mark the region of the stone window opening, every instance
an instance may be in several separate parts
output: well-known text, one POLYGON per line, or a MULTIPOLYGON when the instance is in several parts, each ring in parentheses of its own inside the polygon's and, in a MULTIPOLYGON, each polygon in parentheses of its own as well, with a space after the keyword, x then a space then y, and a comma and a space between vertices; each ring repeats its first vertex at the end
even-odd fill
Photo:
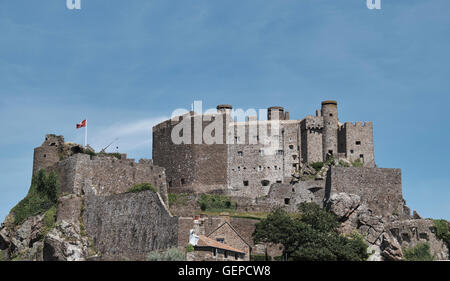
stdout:
POLYGON ((238 171, 241 171, 241 167, 239 166, 237 167, 238 171))
POLYGON ((238 151, 238 156, 241 157, 243 156, 243 152, 242 151, 238 151))
POLYGON ((258 166, 258 171, 262 171, 263 170, 262 166, 258 166))
POLYGON ((365 157, 363 156, 365 155, 361 154, 358 156, 362 159, 365 157))
POLYGON ((244 186, 248 186, 249 185, 249 181, 248 180, 244 180, 243 183, 244 186))
POLYGON ((356 145, 361 145, 361 141, 356 141, 356 143, 355 141, 356 145))
POLYGON ((238 260, 238 255, 239 254, 235 253, 235 260, 238 260))
POLYGON ((46 158, 46 154, 44 154, 43 157, 46 158))
POLYGON ((293 160, 296 160, 297 159, 297 155, 292 155, 293 160))
POLYGON ((224 251, 224 258, 227 259, 228 257, 228 251, 224 251))
POLYGON ((285 205, 289 205, 290 203, 290 198, 285 198, 284 201, 285 205))
POLYGON ((182 178, 181 181, 181 185, 184 185, 186 182, 184 178, 182 178))
POLYGON ((333 150, 328 150, 328 154, 333 155, 333 150))
POLYGON ((282 183, 282 181, 281 180, 277 180, 276 183, 282 183))
POLYGON ((292 188, 292 192, 295 193, 295 188, 292 188))
POLYGON ((293 145, 289 145, 289 147, 292 151, 294 147, 293 145))
POLYGON ((216 257, 217 253, 217 250, 214 248, 212 251, 213 257, 216 257))
POLYGON ((277 153, 277 155, 283 155, 283 150, 278 150, 277 153))
POLYGON ((260 156, 264 156, 264 150, 259 150, 259 152, 260 156))
POLYGON ((333 117, 333 114, 331 113, 328 115, 331 117, 333 117))
POLYGON ((216 238, 216 241, 223 244, 225 243, 224 240, 226 239, 222 238, 216 238))
POLYGON ((276 171, 278 168, 278 166, 275 165, 274 168, 276 171))
POLYGON ((354 152, 354 150, 350 150, 350 153, 353 154, 354 152))
POLYGON ((268 186, 270 183, 270 181, 268 180, 262 180, 261 182, 262 186, 268 186))
POLYGON ((169 187, 172 187, 172 180, 170 180, 169 183, 169 187))

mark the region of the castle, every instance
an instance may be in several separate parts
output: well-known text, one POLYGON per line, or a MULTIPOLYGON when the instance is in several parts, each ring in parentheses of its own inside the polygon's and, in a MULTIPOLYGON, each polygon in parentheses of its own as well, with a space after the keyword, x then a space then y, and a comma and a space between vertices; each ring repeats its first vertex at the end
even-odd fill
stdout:
POLYGON ((274 183, 285 183, 290 181, 294 173, 305 163, 324 162, 331 157, 338 160, 359 161, 366 167, 375 167, 373 140, 373 122, 339 123, 337 101, 323 101, 321 109, 316 111, 315 116, 307 116, 300 120, 290 120, 289 112, 278 106, 267 108, 267 120, 257 120, 257 116, 250 116, 243 122, 234 121, 232 105, 218 105, 216 114, 198 114, 193 111, 180 117, 167 120, 153 127, 153 158, 154 164, 165 168, 170 191, 208 192, 219 191, 238 196, 256 196, 267 192, 268 187, 274 183), (217 130, 221 130, 220 135, 223 141, 210 144, 198 140, 194 134, 195 126, 200 123, 202 132, 212 126, 219 118, 224 124, 215 127, 214 135, 218 135, 217 130), (176 145, 172 139, 172 132, 181 122, 188 122, 191 130, 188 141, 176 145))
POLYGON ((195 252, 189 254, 191 260, 248 260, 252 254, 267 254, 274 257, 282 253, 277 245, 253 244, 252 233, 259 220, 241 214, 269 213, 279 208, 295 213, 300 202, 314 202, 336 214, 342 225, 342 233, 349 235, 357 230, 376 254, 374 259, 398 260, 402 258, 401 248, 414 246, 427 240, 430 244, 432 253, 439 259, 448 259, 448 248, 436 236, 432 220, 421 219, 415 211, 413 216, 402 195, 401 170, 375 167, 372 122, 340 123, 338 119, 337 101, 323 101, 321 110, 317 110, 315 116, 307 116, 301 120, 290 120, 289 113, 281 107, 270 107, 267 111, 267 120, 260 120, 249 114, 247 120, 236 122, 231 105, 219 105, 215 113, 197 114, 193 111, 153 126, 153 159, 127 159, 126 154, 95 152, 88 146, 65 142, 63 136, 47 135, 44 142, 34 150, 33 174, 42 169, 57 172, 60 193, 55 218, 57 226, 40 241, 39 235, 44 214, 33 216, 20 226, 12 227, 8 218, 0 228, 0 255, 6 251, 9 258, 21 254, 23 259, 53 260, 144 259, 149 252, 174 247, 184 250, 194 236, 195 252), (199 214, 201 208, 199 200, 205 192, 224 194, 233 202, 234 214, 222 213, 218 216, 199 214), (141 183, 150 183, 156 189, 133 193, 129 188, 141 183))

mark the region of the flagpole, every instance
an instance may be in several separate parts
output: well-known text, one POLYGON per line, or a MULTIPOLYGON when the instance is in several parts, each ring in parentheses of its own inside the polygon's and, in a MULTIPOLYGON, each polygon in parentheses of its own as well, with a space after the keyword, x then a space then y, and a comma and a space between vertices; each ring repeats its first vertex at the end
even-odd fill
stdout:
POLYGON ((87 147, 87 119, 86 119, 85 134, 85 147, 87 147))

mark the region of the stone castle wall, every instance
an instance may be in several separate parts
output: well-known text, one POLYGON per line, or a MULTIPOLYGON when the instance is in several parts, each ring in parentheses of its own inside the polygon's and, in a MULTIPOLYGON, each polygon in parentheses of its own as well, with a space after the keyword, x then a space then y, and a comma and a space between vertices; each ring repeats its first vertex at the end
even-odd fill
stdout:
POLYGON ((358 167, 331 167, 328 172, 327 179, 325 199, 329 198, 332 193, 344 192, 350 194, 355 194, 360 196, 362 201, 367 204, 374 214, 386 217, 394 215, 402 217, 411 215, 404 209, 405 203, 402 194, 401 173, 401 169, 372 168, 358 167))
POLYGON ((80 153, 72 156, 59 162, 50 168, 56 171, 59 177, 60 187, 60 193, 66 193, 83 194, 89 188, 97 195, 107 195, 123 193, 136 184, 145 183, 151 183, 158 191, 161 195, 164 201, 167 202, 167 187, 164 169, 152 164, 151 160, 141 160, 136 164, 133 159, 118 159, 114 157, 94 156, 80 153))
POLYGON ((106 196, 86 196, 83 220, 87 233, 93 240, 96 250, 102 253, 102 260, 145 260, 148 253, 155 250, 162 250, 177 246, 178 238, 178 218, 171 216, 158 194, 151 191, 145 191, 143 192, 112 195, 106 196))

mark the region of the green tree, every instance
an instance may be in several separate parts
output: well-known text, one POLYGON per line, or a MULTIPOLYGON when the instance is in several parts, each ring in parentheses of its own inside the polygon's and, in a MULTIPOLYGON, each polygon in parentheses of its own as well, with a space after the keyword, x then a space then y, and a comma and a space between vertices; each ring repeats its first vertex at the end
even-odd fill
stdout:
POLYGON ((335 215, 325 210, 314 203, 303 203, 299 205, 299 213, 291 215, 284 211, 279 209, 272 213, 266 218, 256 225, 253 237, 255 243, 266 242, 271 243, 282 244, 284 248, 284 256, 289 260, 317 261, 340 260, 364 260, 368 259, 367 246, 361 236, 355 235, 348 237, 341 236, 337 231, 339 223, 335 215))
POLYGON ((435 257, 431 254, 430 249, 430 245, 426 242, 424 243, 418 244, 414 247, 409 249, 406 249, 402 252, 404 252, 404 260, 407 261, 433 261, 435 257))

